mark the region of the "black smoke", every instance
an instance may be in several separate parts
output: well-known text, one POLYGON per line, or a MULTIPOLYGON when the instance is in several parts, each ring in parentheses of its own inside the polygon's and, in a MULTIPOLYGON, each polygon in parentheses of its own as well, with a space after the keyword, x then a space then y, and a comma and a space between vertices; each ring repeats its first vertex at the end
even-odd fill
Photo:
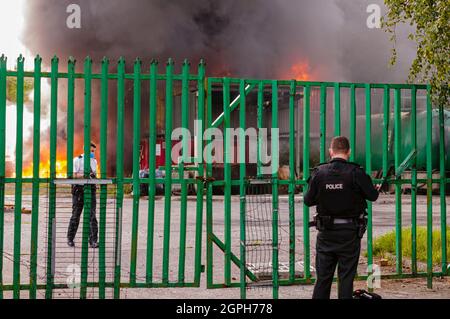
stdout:
MULTIPOLYGON (((67 57, 72 56, 77 59, 77 71, 82 71, 82 60, 89 55, 95 62, 95 71, 99 71, 99 63, 105 55, 111 59, 111 71, 115 70, 116 61, 121 55, 127 60, 127 72, 132 71, 132 62, 137 56, 143 60, 143 70, 148 70, 151 59, 159 59, 161 73, 166 60, 170 57, 176 61, 176 70, 180 69, 181 62, 186 58, 192 62, 193 70, 201 58, 205 58, 208 75, 230 75, 238 77, 276 78, 292 76, 288 73, 292 65, 301 61, 307 61, 314 80, 365 82, 404 82, 407 77, 408 66, 414 55, 414 45, 406 40, 406 28, 399 31, 398 49, 401 57, 397 66, 393 68, 388 67, 391 45, 386 34, 380 29, 370 29, 366 26, 367 6, 372 3, 383 5, 381 0, 228 0, 224 1, 196 0, 33 0, 26 3, 25 20, 26 24, 22 39, 27 48, 34 54, 40 54, 48 67, 52 56, 59 55, 62 69, 66 68, 67 57), (70 29, 66 26, 67 6, 74 3, 81 7, 81 29, 70 29)), ((110 106, 110 123, 115 123, 115 89, 111 88, 110 106)), ((131 86, 127 85, 127 106, 131 111, 132 103, 131 86)), ((66 94, 62 88, 60 95, 60 107, 64 110, 66 94)), ((74 127, 78 131, 83 130, 83 121, 81 116, 74 127)), ((77 98, 76 109, 82 113, 83 101, 77 98)), ((128 155, 133 143, 126 143, 125 151, 128 155)), ((99 118, 99 107, 93 111, 93 118, 99 118)), ((109 134, 109 140, 113 141, 116 133, 113 129, 109 134)), ((98 139, 98 127, 94 127, 93 136, 98 139)), ((111 141, 110 152, 113 157, 115 145, 111 141)), ((126 125, 129 129, 132 118, 128 116, 126 125)), ((80 87, 76 97, 84 95, 80 87)), ((141 105, 147 105, 148 100, 144 97, 141 105)), ((94 93, 93 98, 99 100, 98 93, 94 93)), ((131 134, 127 134, 127 141, 131 141, 131 134)), ((60 134, 62 140, 65 134, 60 134)))

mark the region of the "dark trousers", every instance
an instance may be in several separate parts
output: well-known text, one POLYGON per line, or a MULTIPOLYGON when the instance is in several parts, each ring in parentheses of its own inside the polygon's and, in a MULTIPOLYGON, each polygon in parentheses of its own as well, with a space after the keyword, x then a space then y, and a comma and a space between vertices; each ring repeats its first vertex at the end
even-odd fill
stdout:
MULTIPOLYGON (((81 185, 74 185, 72 189, 72 214, 69 225, 68 230, 67 236, 68 240, 73 241, 77 232, 80 220, 81 214, 83 210, 84 204, 84 187, 81 185)), ((98 230, 98 225, 96 217, 96 186, 91 184, 91 200, 90 223, 89 243, 97 242, 98 230)))
POLYGON ((351 299, 353 292, 353 281, 356 274, 359 259, 361 239, 357 235, 357 226, 353 224, 339 224, 333 225, 331 229, 320 231, 317 236, 316 249, 316 266, 317 280, 314 288, 313 299, 329 299, 332 282, 336 267, 338 265, 338 299, 351 299))

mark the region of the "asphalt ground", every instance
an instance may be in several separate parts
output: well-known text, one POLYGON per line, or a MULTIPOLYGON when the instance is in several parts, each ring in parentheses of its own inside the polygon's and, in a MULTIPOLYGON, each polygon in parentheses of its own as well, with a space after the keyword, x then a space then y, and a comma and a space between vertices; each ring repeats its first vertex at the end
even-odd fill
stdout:
MULTIPOLYGON (((57 192, 55 268, 55 283, 71 283, 70 279, 78 278, 81 256, 82 221, 75 241, 76 247, 71 249, 66 243, 66 232, 71 213, 71 198, 68 190, 62 189, 57 192)), ((381 280, 375 291, 387 298, 450 298, 449 277, 441 279, 435 277, 433 289, 427 289, 425 278, 394 280, 381 280)), ((206 273, 201 273, 199 288, 131 288, 121 290, 121 298, 240 298, 239 288, 206 289, 206 273)), ((170 282, 177 282, 179 278, 180 234, 180 196, 172 196, 170 203, 170 241, 168 274, 170 282)), ((142 196, 139 205, 136 264, 136 283, 146 282, 148 222, 148 199, 142 196)), ((133 216, 133 201, 131 196, 125 195, 123 206, 121 265, 121 282, 130 282, 132 220, 133 216)), ((158 197, 155 203, 153 263, 153 283, 162 282, 163 270, 164 211, 165 201, 163 197, 158 197)), ((194 282, 196 218, 196 196, 189 196, 187 201, 185 267, 185 283, 194 282)), ((373 207, 373 236, 375 237, 395 229, 395 195, 382 194, 373 207)), ((44 194, 40 199, 40 208, 38 234, 38 284, 45 283, 47 255, 48 196, 44 194)), ((113 280, 116 204, 112 194, 108 200, 106 218, 105 268, 107 282, 113 280)), ((12 283, 13 276, 14 232, 14 212, 5 210, 3 280, 5 284, 12 283)), ((280 195, 279 206, 279 261, 283 266, 289 262, 289 205, 287 195, 280 195)), ((21 257, 20 270, 21 282, 25 284, 29 282, 29 266, 31 234, 31 215, 25 212, 21 216, 21 257)), ((303 230, 303 211, 302 194, 295 196, 295 251, 296 271, 300 277, 303 272, 304 251, 303 230)), ((240 220, 239 196, 231 196, 231 251, 239 257, 240 220)), ((215 195, 212 202, 213 212, 213 233, 224 242, 224 204, 223 197, 215 195)), ((279 298, 311 298, 313 285, 280 286, 279 298)), ((213 250, 213 282, 219 284, 224 283, 224 253, 215 246, 213 250)), ((88 281, 98 281, 98 272, 99 250, 89 249, 87 268, 88 272, 88 281)), ((270 249, 257 249, 248 256, 246 261, 261 264, 269 263, 272 257, 270 249)), ((411 226, 411 195, 402 195, 402 226, 411 226)), ((271 223, 263 223, 253 229, 254 240, 271 239, 271 223)), ((426 196, 417 196, 417 225, 426 225, 426 196)), ((272 294, 271 287, 248 289, 248 298, 270 298, 272 294)), ((206 237, 205 202, 203 213, 201 252, 201 264, 206 267, 206 237)), ((72 289, 55 290, 54 298, 79 298, 79 290, 76 286, 72 289)), ((440 227, 440 205, 438 196, 433 196, 433 229, 440 227)), ((310 227, 309 231, 310 239, 311 270, 313 273, 316 230, 310 227)), ((367 272, 367 264, 364 252, 367 244, 365 235, 362 242, 362 251, 358 273, 363 274, 367 272)), ((239 268, 232 264, 231 271, 232 282, 237 282, 239 278, 239 268)), ((381 274, 389 274, 396 269, 391 265, 379 266, 381 274)), ((31 208, 31 196, 23 195, 23 208, 31 208)), ((98 297, 98 290, 88 287, 88 297, 94 298, 98 297)), ((410 261, 405 256, 403 266, 404 274, 409 272, 410 261)), ((366 281, 355 282, 355 288, 366 288, 366 281)), ((6 203, 14 203, 14 195, 6 195, 6 203)), ((28 298, 28 291, 21 291, 21 298, 28 298)), ((37 298, 44 298, 44 291, 39 290, 37 298)), ((106 297, 112 297, 112 290, 107 288, 106 297)), ((419 263, 419 271, 425 270, 423 263, 419 263)), ((266 204, 260 204, 259 210, 266 209, 266 204)), ((287 271, 280 269, 280 275, 285 276, 287 271)), ((336 296, 336 289, 333 289, 332 297, 336 296)), ((5 297, 11 296, 11 292, 6 292, 5 297)), ((99 211, 97 207, 97 219, 99 219, 99 211)), ((311 208, 310 217, 315 212, 311 208)), ((448 204, 450 197, 446 198, 448 204)))

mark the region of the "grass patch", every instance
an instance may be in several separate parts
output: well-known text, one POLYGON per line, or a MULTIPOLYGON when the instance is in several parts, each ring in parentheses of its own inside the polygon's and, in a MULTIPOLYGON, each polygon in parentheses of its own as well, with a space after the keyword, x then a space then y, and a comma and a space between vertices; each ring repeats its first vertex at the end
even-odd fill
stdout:
MULTIPOLYGON (((395 254, 395 231, 391 231, 374 239, 373 244, 373 255, 383 257, 388 253, 395 254)), ((417 260, 423 262, 427 262, 427 229, 423 226, 418 226, 417 231, 416 244, 417 248, 416 252, 417 260)), ((433 244, 432 245, 433 264, 437 264, 441 263, 441 229, 432 231, 433 244)), ((412 241, 411 232, 411 227, 406 228, 402 228, 402 255, 406 257, 411 257, 412 249, 411 245, 412 241)), ((446 233, 447 235, 447 247, 450 247, 450 227, 447 227, 446 233)))

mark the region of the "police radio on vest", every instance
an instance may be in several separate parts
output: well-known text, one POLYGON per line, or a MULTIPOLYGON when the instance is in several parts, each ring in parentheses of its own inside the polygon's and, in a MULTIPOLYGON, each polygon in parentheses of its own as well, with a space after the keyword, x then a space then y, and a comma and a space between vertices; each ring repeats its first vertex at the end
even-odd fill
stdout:
POLYGON ((343 184, 341 183, 339 184, 326 184, 326 189, 329 190, 334 190, 343 189, 343 184))

